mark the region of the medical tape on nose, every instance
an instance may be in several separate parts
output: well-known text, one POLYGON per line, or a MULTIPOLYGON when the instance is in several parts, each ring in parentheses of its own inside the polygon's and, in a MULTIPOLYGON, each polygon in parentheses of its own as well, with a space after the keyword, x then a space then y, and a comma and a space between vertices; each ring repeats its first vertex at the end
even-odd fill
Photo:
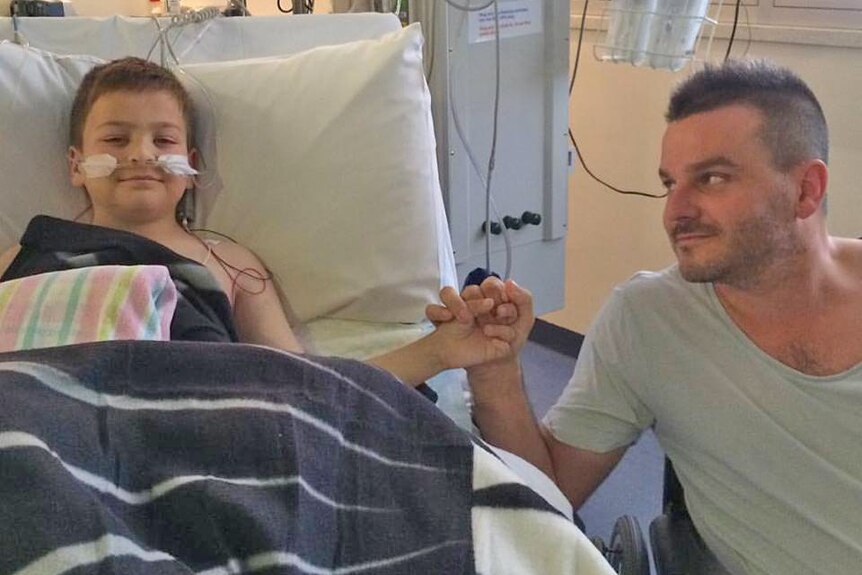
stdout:
POLYGON ((77 163, 87 178, 101 178, 108 177, 120 168, 129 168, 155 166, 172 175, 185 176, 197 175, 198 171, 192 168, 188 161, 188 157, 184 155, 174 154, 161 155, 154 161, 150 161, 139 164, 133 163, 127 163, 120 165, 116 157, 109 154, 90 155, 77 163))

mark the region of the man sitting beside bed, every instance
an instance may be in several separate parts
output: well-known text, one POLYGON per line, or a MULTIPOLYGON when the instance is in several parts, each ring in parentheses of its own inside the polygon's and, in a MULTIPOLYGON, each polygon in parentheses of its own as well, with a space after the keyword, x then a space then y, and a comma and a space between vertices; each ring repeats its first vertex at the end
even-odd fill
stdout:
MULTIPOLYGON (((155 64, 136 58, 126 58, 95 67, 85 76, 77 92, 71 111, 68 160, 72 184, 84 188, 90 201, 90 222, 82 223, 38 215, 30 223, 19 244, 0 256, 0 273, 3 281, 49 272, 98 265, 159 265, 167 267, 179 294, 170 330, 172 340, 247 342, 297 352, 303 351, 284 313, 275 286, 263 263, 249 250, 233 242, 212 243, 201 239, 189 230, 176 209, 194 182, 196 151, 192 145, 193 115, 189 94, 171 72, 155 64)), ((503 324, 477 328, 466 322, 450 322, 412 343, 368 361, 392 373, 407 385, 416 386, 444 369, 478 364, 508 354, 512 330, 503 324)), ((489 298, 476 304, 474 311, 487 312, 494 303, 489 298)), ((513 310, 504 306, 499 312, 502 316, 513 310)))
MULTIPOLYGON (((667 192, 663 221, 678 263, 660 272, 641 272, 616 289, 587 334, 570 384, 540 424, 527 403, 518 362, 511 359, 469 369, 475 402, 474 417, 486 440, 527 459, 550 474, 577 509, 591 495, 645 429, 652 428, 675 467, 685 491, 687 508, 703 540, 733 575, 858 574, 862 563, 862 314, 862 241, 829 235, 826 218, 828 135, 824 113, 810 88, 791 71, 763 61, 731 61, 719 66, 710 66, 686 79, 670 99, 659 174, 667 192)), ((493 278, 463 291, 463 299, 489 297, 516 302, 520 313, 513 348, 520 349, 532 317, 529 294, 493 278)), ((451 290, 441 294, 449 309, 463 311, 464 302, 451 290)), ((443 307, 429 310, 432 318, 443 322, 453 317, 443 307)))

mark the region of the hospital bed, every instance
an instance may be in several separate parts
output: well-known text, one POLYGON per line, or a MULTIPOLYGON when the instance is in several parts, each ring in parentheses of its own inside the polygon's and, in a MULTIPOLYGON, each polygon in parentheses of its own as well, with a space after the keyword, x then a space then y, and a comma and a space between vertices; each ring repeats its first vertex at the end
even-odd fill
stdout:
MULTIPOLYGON (((69 187, 65 162, 66 116, 81 75, 102 60, 128 54, 146 56, 173 66, 196 100, 196 139, 204 163, 194 199, 193 226, 217 230, 252 248, 266 261, 285 293, 290 319, 312 354, 299 356, 256 346, 164 341, 164 330, 138 342, 101 332, 99 337, 24 350, 19 336, 0 361, 0 573, 159 572, 613 573, 599 553, 575 527, 559 491, 533 467, 471 438, 461 372, 449 372, 429 382, 441 396, 437 406, 375 369, 356 361, 418 338, 429 329, 422 311, 443 285, 455 285, 453 256, 439 190, 429 96, 421 63, 422 32, 390 16, 366 14, 260 18, 218 18, 174 28, 145 19, 0 19, 0 250, 14 244, 34 214, 73 219, 85 206, 83 192, 69 187)), ((144 282, 148 325, 158 323, 165 283, 156 277, 144 282)), ((46 331, 49 322, 10 313, 7 305, 0 320, 6 332, 15 321, 46 331)), ((57 284, 42 283, 19 291, 50 294, 57 284)), ((35 331, 46 341, 61 336, 35 331)))

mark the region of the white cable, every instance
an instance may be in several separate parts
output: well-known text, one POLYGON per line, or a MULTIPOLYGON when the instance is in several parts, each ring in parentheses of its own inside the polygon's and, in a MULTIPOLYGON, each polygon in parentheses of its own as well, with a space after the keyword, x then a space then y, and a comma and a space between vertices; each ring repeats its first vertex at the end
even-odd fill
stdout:
MULTIPOLYGON (((186 79, 188 84, 190 83, 195 84, 202 95, 206 104, 202 107, 200 101, 196 101, 196 115, 206 117, 210 124, 214 124, 215 112, 216 108, 214 100, 204 84, 193 75, 186 72, 181 66, 178 65, 171 70, 178 76, 186 79)), ((216 169, 209 170, 207 164, 207 159, 203 153, 198 155, 198 159, 201 168, 200 173, 196 178, 196 182, 200 188, 207 189, 215 185, 217 180, 216 169)), ((212 147, 210 162, 213 167, 217 166, 218 162, 218 151, 216 146, 212 147)))
POLYGON ((19 18, 16 13, 12 15, 13 34, 13 42, 24 47, 29 47, 29 43, 20 31, 19 26, 19 18))
MULTIPOLYGON (((198 45, 214 23, 214 20, 208 20, 205 24, 194 38, 186 47, 179 56, 182 60, 198 45)), ((180 34, 174 39, 174 43, 178 40, 184 29, 180 29, 180 34)))
MULTIPOLYGON (((454 126, 457 134, 464 147, 471 165, 483 188, 486 188, 486 181, 481 169, 471 147, 467 142, 460 119, 457 112, 457 107, 450 83, 450 89, 449 98, 452 105, 452 117, 454 126)), ((502 225, 502 219, 492 195, 491 200, 491 207, 497 220, 501 222, 501 228, 504 241, 506 256, 506 260, 504 279, 510 278, 512 255, 511 239, 508 228, 502 225)), ((490 236, 490 223, 486 221, 486 234, 490 236)))
MULTIPOLYGON (((491 224, 490 215, 492 205, 496 217, 500 219, 491 190, 491 182, 495 165, 497 136, 499 117, 500 86, 501 82, 500 67, 500 46, 498 0, 492 0, 481 8, 494 5, 495 21, 495 89, 492 140, 487 173, 487 177, 484 177, 470 145, 463 131, 458 116, 451 79, 451 69, 447 83, 451 108, 456 132, 464 147, 470 162, 485 190, 485 241, 486 271, 490 272, 490 228, 491 224)), ((508 279, 511 273, 512 261, 512 255, 511 240, 506 227, 501 221, 502 229, 506 251, 506 264, 503 279, 508 279)), ((463 8, 447 0, 448 4, 459 10, 463 8)), ((463 18, 458 34, 463 33, 463 18)), ((471 9, 462 11, 475 11, 471 9)))
MULTIPOLYGON (((493 5, 494 9, 495 29, 495 90, 493 116, 493 122, 491 146, 489 157, 486 185, 486 220, 489 233, 490 231, 490 219, 491 185, 493 172, 495 167, 497 138, 498 134, 499 106, 500 92, 500 48, 499 23, 498 0, 494 0, 493 5)), ((487 270, 490 274, 490 234, 486 232, 486 256, 487 270)), ((505 279, 509 279, 507 274, 505 279)))

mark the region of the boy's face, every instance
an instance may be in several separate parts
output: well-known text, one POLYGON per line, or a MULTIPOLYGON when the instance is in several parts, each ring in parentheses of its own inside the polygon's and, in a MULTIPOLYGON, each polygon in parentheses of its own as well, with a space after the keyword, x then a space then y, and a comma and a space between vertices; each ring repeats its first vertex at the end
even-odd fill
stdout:
POLYGON ((189 155, 190 162, 194 162, 194 151, 189 152, 187 129, 181 108, 175 97, 167 91, 147 91, 143 92, 117 91, 103 94, 97 98, 85 120, 81 148, 71 147, 69 153, 70 172, 72 185, 85 188, 93 205, 93 223, 117 227, 134 224, 175 221, 175 209, 185 190, 193 185, 190 177, 173 175, 152 164, 159 156, 168 154, 189 155), (110 154, 118 160, 118 167, 109 177, 87 178, 77 162, 96 154, 110 154))

